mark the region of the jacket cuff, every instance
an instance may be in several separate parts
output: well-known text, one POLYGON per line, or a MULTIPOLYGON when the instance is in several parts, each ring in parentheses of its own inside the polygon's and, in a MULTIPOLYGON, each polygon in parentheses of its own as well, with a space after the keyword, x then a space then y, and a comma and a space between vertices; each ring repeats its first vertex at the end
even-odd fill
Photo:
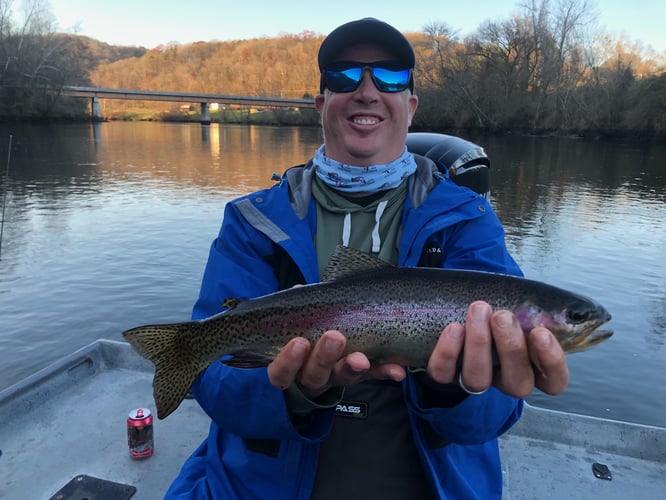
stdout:
POLYGON ((301 389, 295 382, 285 390, 283 392, 287 409, 291 416, 300 417, 304 417, 317 410, 322 410, 334 408, 342 399, 344 395, 344 387, 332 387, 319 396, 313 399, 308 398, 301 389))
POLYGON ((431 408, 451 408, 456 406, 461 403, 470 396, 456 384, 440 384, 432 379, 425 371, 411 371, 416 391, 416 395, 420 406, 424 409, 431 408))

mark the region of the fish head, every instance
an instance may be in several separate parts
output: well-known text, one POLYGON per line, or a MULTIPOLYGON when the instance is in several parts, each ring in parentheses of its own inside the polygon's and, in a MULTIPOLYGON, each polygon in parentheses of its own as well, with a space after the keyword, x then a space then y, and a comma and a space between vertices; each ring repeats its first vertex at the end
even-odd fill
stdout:
POLYGON ((547 328, 552 332, 566 353, 583 351, 602 343, 613 335, 612 330, 598 330, 600 326, 610 321, 611 315, 602 305, 586 297, 567 293, 565 297, 560 296, 559 299, 567 299, 550 301, 550 305, 545 305, 543 301, 536 302, 528 301, 516 310, 516 316, 526 334, 533 328, 540 326, 547 328))

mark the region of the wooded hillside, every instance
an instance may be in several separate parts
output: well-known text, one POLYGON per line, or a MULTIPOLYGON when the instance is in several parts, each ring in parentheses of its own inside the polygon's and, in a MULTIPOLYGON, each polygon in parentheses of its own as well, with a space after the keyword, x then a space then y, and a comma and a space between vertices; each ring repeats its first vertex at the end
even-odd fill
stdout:
POLYGON ((201 42, 189 45, 176 45, 149 51, 143 57, 126 59, 98 66, 91 74, 91 80, 95 86, 139 89, 280 97, 295 97, 312 96, 318 92, 319 73, 316 64, 317 49, 323 38, 312 33, 305 34, 227 42, 201 42))

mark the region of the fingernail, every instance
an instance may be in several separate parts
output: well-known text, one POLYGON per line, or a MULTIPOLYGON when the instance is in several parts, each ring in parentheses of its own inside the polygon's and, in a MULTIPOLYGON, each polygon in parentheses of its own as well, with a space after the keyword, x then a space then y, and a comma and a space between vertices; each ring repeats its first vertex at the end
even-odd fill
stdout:
POLYGON ((391 379, 397 382, 402 381, 405 377, 405 371, 397 367, 389 369, 389 375, 391 379))
POLYGON ((297 341, 292 344, 292 351, 291 351, 293 355, 299 357, 305 352, 306 348, 306 346, 304 342, 297 341))
POLYGON ((495 317, 496 323, 499 327, 503 328, 507 328, 513 325, 513 316, 509 311, 503 311, 498 313, 495 317))
POLYGON ((542 348, 548 348, 551 344, 553 338, 552 335, 547 332, 543 331, 541 331, 537 336, 536 341, 537 345, 542 348))
POLYGON ((464 328, 460 325, 456 324, 452 324, 446 327, 446 333, 448 336, 450 338, 458 341, 462 339, 464 335, 464 328))
POLYGON ((487 321, 489 317, 490 313, 490 307, 486 304, 481 303, 479 304, 472 304, 470 313, 473 319, 479 321, 487 321))
POLYGON ((326 339, 325 343, 324 344, 325 351, 331 353, 336 353, 339 349, 341 345, 342 344, 338 341, 333 339, 326 339))

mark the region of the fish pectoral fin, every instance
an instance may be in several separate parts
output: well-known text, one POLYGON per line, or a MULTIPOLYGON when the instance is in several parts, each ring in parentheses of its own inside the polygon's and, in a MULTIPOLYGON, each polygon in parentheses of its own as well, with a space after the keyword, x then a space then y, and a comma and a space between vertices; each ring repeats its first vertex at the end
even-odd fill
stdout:
POLYGON ((339 245, 335 249, 322 275, 321 281, 331 281, 355 274, 361 271, 386 268, 393 266, 372 255, 356 249, 339 245))
POLYGON ((221 361, 223 364, 234 368, 259 368, 267 366, 274 359, 277 352, 274 353, 245 350, 246 351, 239 351, 232 354, 230 358, 221 361))

